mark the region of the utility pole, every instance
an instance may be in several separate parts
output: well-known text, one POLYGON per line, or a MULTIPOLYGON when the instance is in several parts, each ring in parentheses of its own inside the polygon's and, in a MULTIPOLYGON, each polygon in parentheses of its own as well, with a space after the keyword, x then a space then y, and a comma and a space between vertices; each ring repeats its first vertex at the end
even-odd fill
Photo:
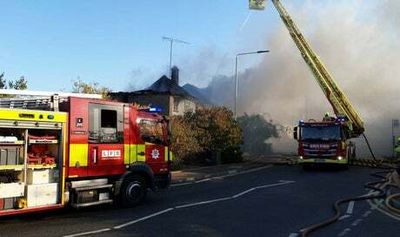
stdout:
MULTIPOLYGON (((172 72, 171 73, 172 64, 173 48, 173 44, 174 42, 179 43, 186 44, 190 44, 190 43, 179 39, 168 37, 163 36, 162 39, 170 42, 170 56, 169 69, 171 74, 172 72)), ((172 75, 173 74, 169 75, 172 76, 172 75)))

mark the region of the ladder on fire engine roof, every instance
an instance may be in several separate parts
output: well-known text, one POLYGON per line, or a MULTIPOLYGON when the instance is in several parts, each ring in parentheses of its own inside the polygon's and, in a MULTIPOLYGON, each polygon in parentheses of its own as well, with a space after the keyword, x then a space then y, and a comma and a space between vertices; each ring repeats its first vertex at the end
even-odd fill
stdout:
POLYGON ((103 95, 97 94, 90 94, 74 93, 58 92, 36 91, 22 90, 0 89, 0 95, 7 95, 13 97, 4 98, 0 98, 0 108, 32 109, 41 110, 48 110, 59 111, 59 102, 66 101, 70 97, 90 98, 95 99, 101 99, 103 95))
POLYGON ((364 125, 362 120, 346 96, 338 86, 334 79, 330 74, 321 60, 313 50, 303 36, 299 29, 293 21, 286 10, 283 6, 280 0, 272 0, 275 7, 277 9, 293 40, 300 51, 303 58, 311 70, 314 76, 329 102, 330 102, 336 115, 345 115, 349 120, 349 124, 352 129, 351 137, 359 137, 364 131, 364 125))

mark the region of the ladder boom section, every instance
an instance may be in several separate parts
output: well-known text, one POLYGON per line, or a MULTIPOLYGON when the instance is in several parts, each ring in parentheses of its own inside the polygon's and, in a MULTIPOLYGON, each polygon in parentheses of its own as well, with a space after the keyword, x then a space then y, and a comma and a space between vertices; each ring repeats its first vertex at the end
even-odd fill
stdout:
POLYGON ((345 115, 349 119, 350 125, 352 128, 352 137, 357 137, 364 132, 364 125, 362 120, 352 105, 347 97, 339 87, 321 60, 312 49, 288 13, 279 0, 271 0, 279 13, 293 40, 300 51, 303 58, 309 67, 315 78, 332 107, 336 115, 345 115))

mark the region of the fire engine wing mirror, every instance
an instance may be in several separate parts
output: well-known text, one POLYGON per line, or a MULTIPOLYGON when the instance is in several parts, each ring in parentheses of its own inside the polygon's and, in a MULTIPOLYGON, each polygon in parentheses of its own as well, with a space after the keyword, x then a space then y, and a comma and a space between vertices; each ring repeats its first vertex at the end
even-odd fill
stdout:
POLYGON ((297 126, 293 128, 293 138, 296 140, 298 140, 298 127, 297 126))

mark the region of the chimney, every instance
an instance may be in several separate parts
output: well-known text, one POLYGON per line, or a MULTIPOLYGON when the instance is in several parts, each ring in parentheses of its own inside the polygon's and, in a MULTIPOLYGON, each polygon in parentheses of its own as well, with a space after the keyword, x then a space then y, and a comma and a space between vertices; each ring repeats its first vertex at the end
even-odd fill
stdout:
POLYGON ((179 84, 179 71, 178 67, 174 66, 171 69, 171 80, 175 82, 178 86, 179 84))

